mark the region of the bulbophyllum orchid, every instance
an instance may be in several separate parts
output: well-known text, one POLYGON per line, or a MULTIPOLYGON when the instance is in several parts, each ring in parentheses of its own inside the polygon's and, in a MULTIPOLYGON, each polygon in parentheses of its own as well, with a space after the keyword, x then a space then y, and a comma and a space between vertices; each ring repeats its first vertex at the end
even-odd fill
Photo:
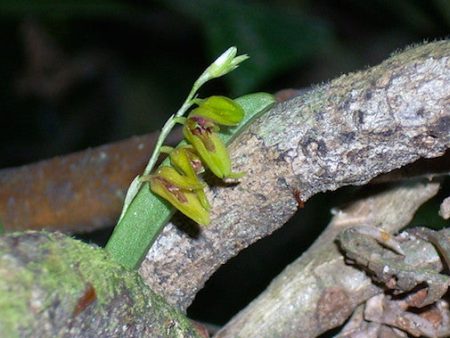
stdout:
POLYGON ((224 143, 219 136, 218 132, 220 129, 217 125, 233 126, 238 124, 244 118, 244 111, 239 105, 232 100, 228 98, 220 96, 215 96, 199 101, 199 106, 189 114, 183 128, 183 134, 187 141, 192 145, 199 155, 204 165, 210 169, 216 176, 222 179, 230 178, 234 179, 242 177, 244 173, 235 173, 231 171, 231 160, 227 149, 224 143))

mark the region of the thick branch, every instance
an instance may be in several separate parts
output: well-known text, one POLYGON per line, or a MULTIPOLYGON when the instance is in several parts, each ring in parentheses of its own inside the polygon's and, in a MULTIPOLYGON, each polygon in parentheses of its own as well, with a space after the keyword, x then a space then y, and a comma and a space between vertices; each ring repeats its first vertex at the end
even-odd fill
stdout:
POLYGON ((148 156, 154 144, 154 137, 148 136, 141 136, 126 141, 100 147, 62 157, 44 161, 18 168, 4 169, 0 171, 0 217, 7 230, 30 229, 51 229, 57 227, 61 230, 68 231, 83 231, 92 230, 106 224, 113 224, 122 205, 127 186, 137 173, 144 168, 148 156), (133 155, 131 161, 123 161, 124 154, 133 155))
MULTIPOLYGON (((57 229, 62 231, 73 232, 91 231, 98 228, 112 225, 116 221, 121 209, 126 191, 133 178, 143 171, 157 137, 159 133, 153 133, 67 155, 16 168, 0 169, 0 220, 8 231, 28 229, 57 229)), ((175 133, 169 143, 176 143, 180 138, 180 133, 175 133)))
POLYGON ((212 204, 212 225, 192 236, 172 225, 167 226, 148 254, 140 270, 147 283, 171 303, 184 310, 210 275, 223 263, 256 240, 268 235, 281 226, 296 212, 298 206, 292 190, 299 189, 304 200, 319 192, 336 189, 348 185, 361 185, 378 175, 410 163, 421 157, 431 158, 441 156, 450 145, 450 42, 442 41, 409 49, 368 70, 343 76, 329 83, 319 86, 303 95, 277 105, 258 120, 230 146, 236 171, 247 172, 239 185, 213 188, 208 194, 212 204))

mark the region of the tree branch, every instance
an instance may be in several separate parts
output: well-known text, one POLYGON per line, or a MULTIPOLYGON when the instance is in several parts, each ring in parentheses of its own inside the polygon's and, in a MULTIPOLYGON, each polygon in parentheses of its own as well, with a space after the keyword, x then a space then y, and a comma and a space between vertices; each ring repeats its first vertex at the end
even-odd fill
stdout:
POLYGON ((449 108, 450 78, 450 41, 441 41, 411 48, 394 56, 377 66, 364 71, 343 76, 329 83, 319 86, 298 97, 277 105, 258 120, 230 146, 236 171, 243 171, 247 173, 239 185, 213 188, 207 193, 212 205, 212 223, 208 228, 187 232, 179 227, 179 223, 168 225, 150 250, 139 271, 149 286, 184 311, 204 283, 218 267, 247 246, 282 226, 297 211, 297 202, 293 192, 298 188, 304 201, 316 193, 351 185, 362 185, 381 173, 385 173, 424 157, 429 158, 441 156, 450 145, 450 112, 449 108))
MULTIPOLYGON (((359 304, 382 291, 382 289, 374 285, 369 277, 362 271, 346 264, 335 242, 335 237, 345 229, 363 224, 380 225, 389 232, 395 232, 409 223, 419 207, 438 192, 440 185, 435 183, 425 184, 420 183, 413 185, 407 184, 389 189, 378 194, 356 201, 344 210, 337 212, 328 226, 312 247, 274 279, 268 288, 230 321, 215 337, 315 337, 326 331, 342 324, 359 304)), ((440 262, 439 257, 435 251, 433 258, 425 263, 430 264, 440 262)), ((415 260, 416 265, 423 263, 419 258, 415 260)))
MULTIPOLYGON (((120 212, 126 191, 133 178, 143 171, 158 135, 156 132, 106 145, 16 168, 0 169, 0 221, 4 224, 6 231, 14 231, 28 229, 38 230, 43 228, 71 232, 79 232, 90 231, 114 224, 120 212)), ((168 142, 175 145, 180 138, 180 132, 176 132, 168 142)))

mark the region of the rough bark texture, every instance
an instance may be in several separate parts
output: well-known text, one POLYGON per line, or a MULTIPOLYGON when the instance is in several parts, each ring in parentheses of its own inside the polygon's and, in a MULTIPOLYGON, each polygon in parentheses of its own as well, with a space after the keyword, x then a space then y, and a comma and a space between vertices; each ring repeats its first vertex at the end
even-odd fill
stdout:
MULTIPOLYGON (((228 323, 216 336, 221 338, 230 337, 293 337, 300 338, 315 337, 326 331, 342 324, 351 314, 357 306, 374 295, 382 292, 381 288, 375 286, 365 272, 346 264, 335 241, 336 236, 345 229, 363 224, 380 225, 389 232, 398 230, 409 223, 418 207, 438 192, 439 185, 435 183, 427 184, 418 183, 394 188, 355 202, 345 210, 338 212, 326 229, 312 247, 274 279, 267 289, 228 323)), ((423 250, 411 250, 411 255, 420 255, 410 259, 416 266, 427 267, 438 264, 442 268, 438 254, 428 245, 429 255, 425 255, 423 250)))
POLYGON ((92 247, 58 233, 30 232, 22 234, 17 233, 2 237, 0 243, 0 332, 2 337, 184 337, 200 337, 189 320, 165 303, 161 297, 153 293, 142 281, 137 273, 128 271, 110 261, 104 250, 92 247))
POLYGON ((243 171, 247 173, 239 185, 213 188, 207 193, 212 205, 212 222, 209 227, 190 235, 173 224, 166 227, 150 251, 139 271, 151 288, 162 295, 171 303, 183 310, 190 304, 196 293, 214 271, 231 257, 260 238, 266 236, 281 226, 296 212, 297 204, 293 191, 300 190, 302 199, 306 200, 314 194, 348 185, 361 185, 378 175, 410 163, 421 157, 440 157, 450 145, 450 41, 441 41, 411 48, 390 58, 378 66, 356 73, 345 75, 329 83, 317 87, 298 97, 277 105, 270 111, 259 119, 230 146, 236 171, 243 171))
POLYGON ((346 229, 339 236, 339 242, 347 257, 352 257, 354 263, 369 270, 373 279, 382 283, 388 291, 373 297, 358 308, 344 326, 340 334, 335 338, 365 337, 369 338, 384 337, 405 337, 406 333, 413 337, 450 337, 450 315, 448 297, 442 297, 447 291, 450 282, 450 278, 447 273, 450 261, 450 228, 435 231, 428 228, 421 227, 409 229, 397 236, 405 255, 396 255, 388 250, 381 250, 381 245, 375 245, 373 239, 363 236, 354 231, 361 228, 346 229), (436 261, 437 250, 441 261, 436 261), (444 273, 439 272, 444 268, 444 273))

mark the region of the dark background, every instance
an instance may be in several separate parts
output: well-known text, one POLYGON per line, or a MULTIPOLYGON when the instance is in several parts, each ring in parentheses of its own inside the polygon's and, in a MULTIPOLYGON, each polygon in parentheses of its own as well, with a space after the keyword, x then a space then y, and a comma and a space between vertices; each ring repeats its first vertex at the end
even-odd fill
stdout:
MULTIPOLYGON (((255 91, 274 92, 281 89, 308 87, 334 78, 342 74, 377 64, 393 53, 409 45, 447 37, 450 26, 450 2, 446 0, 415 1, 411 0, 272 1, 176 0, 152 1, 95 1, 1 0, 0 5, 0 102, 2 125, 0 148, 0 168, 16 166, 145 133, 155 130, 180 106, 195 79, 216 56, 232 45, 252 57, 235 72, 206 86, 200 94, 206 96, 214 93, 233 97, 255 91)), ((330 217, 329 209, 352 198, 359 189, 349 188, 314 197, 289 224, 269 238, 262 240, 231 261, 210 280, 189 311, 190 315, 204 321, 222 324, 264 289, 271 279, 302 252, 320 232, 330 217)), ((443 223, 435 216, 439 200, 435 200, 424 207, 414 223, 435 226, 443 223)), ((102 244, 109 231, 81 237, 102 244)))

